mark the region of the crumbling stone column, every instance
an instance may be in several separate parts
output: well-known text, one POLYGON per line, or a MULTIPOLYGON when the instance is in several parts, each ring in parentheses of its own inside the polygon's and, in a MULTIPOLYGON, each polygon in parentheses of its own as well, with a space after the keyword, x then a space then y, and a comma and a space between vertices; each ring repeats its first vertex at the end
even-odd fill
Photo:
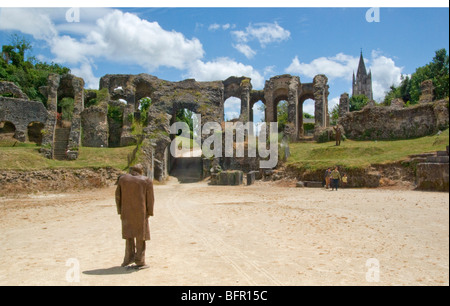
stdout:
POLYGON ((341 93, 339 104, 339 118, 342 118, 346 113, 350 112, 349 105, 349 94, 347 93, 343 93, 342 95, 341 93))
POLYGON ((57 121, 57 103, 58 89, 60 82, 60 76, 56 74, 50 74, 48 77, 46 89, 44 90, 47 94, 47 110, 48 114, 45 126, 42 132, 43 136, 42 141, 42 145, 40 151, 45 157, 50 159, 53 158, 53 152, 52 148, 54 139, 54 135, 57 121))
POLYGON ((74 108, 72 116, 71 128, 69 136, 69 140, 68 149, 72 152, 68 159, 76 159, 78 156, 78 149, 81 143, 81 113, 84 108, 84 80, 75 76, 71 76, 72 78, 72 83, 74 94, 74 108))
POLYGON ((86 108, 81 114, 81 119, 82 127, 84 132, 82 142, 83 146, 90 147, 108 147, 108 135, 109 127, 107 115, 107 103, 103 103, 99 105, 86 108))
POLYGON ((266 103, 265 115, 266 117, 267 122, 276 122, 275 117, 274 109, 273 92, 272 87, 273 87, 270 83, 266 82, 266 85, 264 89, 264 96, 266 103))
POLYGON ((318 75, 314 77, 313 84, 313 89, 315 104, 315 130, 320 128, 329 126, 328 105, 328 87, 327 83, 328 79, 325 75, 318 75))
POLYGON ((251 79, 244 79, 241 83, 240 85, 241 89, 241 109, 240 120, 245 123, 249 121, 250 115, 250 95, 252 87, 250 80, 251 79))
POLYGON ((292 140, 296 140, 295 139, 298 134, 298 92, 300 81, 298 77, 293 77, 289 83, 288 94, 288 121, 291 128, 286 131, 290 135, 286 135, 292 140))
POLYGON ((420 86, 421 92, 420 98, 419 99, 419 103, 428 103, 433 101, 434 99, 434 86, 432 82, 432 80, 426 80, 422 82, 420 86))

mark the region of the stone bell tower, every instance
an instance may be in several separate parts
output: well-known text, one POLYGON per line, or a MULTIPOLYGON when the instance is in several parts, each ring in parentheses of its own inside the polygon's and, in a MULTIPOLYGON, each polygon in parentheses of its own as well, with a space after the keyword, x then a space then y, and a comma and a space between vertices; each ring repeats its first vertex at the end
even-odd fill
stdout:
POLYGON ((372 79, 371 70, 367 75, 367 72, 364 61, 362 51, 361 51, 359 64, 358 67, 356 78, 355 79, 355 75, 353 72, 352 92, 352 96, 359 95, 364 95, 370 99, 368 100, 373 100, 372 85, 372 79))

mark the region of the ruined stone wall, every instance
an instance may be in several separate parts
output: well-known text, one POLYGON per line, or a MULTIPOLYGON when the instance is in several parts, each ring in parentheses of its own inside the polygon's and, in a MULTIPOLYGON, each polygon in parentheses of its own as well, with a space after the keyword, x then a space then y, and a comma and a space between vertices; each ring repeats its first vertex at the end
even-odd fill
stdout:
POLYGON ((28 96, 22 92, 22 91, 18 86, 11 82, 5 81, 0 81, 0 95, 6 95, 4 94, 11 95, 15 98, 29 100, 28 96))
POLYGON ((39 89, 47 95, 47 114, 48 114, 43 134, 41 153, 48 158, 53 158, 53 150, 54 146, 55 130, 57 126, 57 104, 59 98, 70 97, 74 99, 74 109, 72 115, 71 128, 70 128, 68 148, 72 150, 71 159, 76 159, 78 155, 78 148, 81 143, 81 113, 84 108, 84 80, 71 74, 62 75, 50 74, 47 80, 47 85, 39 89))
POLYGON ((83 130, 83 134, 82 145, 88 147, 108 147, 108 137, 109 127, 107 115, 107 104, 105 103, 100 105, 87 108, 81 113, 81 123, 83 130))
POLYGON ((349 101, 349 94, 347 93, 343 93, 342 95, 341 93, 339 104, 339 118, 343 117, 343 116, 349 112, 350 112, 349 101))
POLYGON ((47 119, 47 112, 45 106, 40 102, 14 98, 0 97, 0 122, 7 121, 11 122, 15 127, 16 129, 14 137, 20 141, 28 141, 28 125, 33 122, 45 123, 47 119))
POLYGON ((433 134, 440 130, 448 128, 449 124, 449 116, 448 101, 444 100, 420 104, 405 108, 374 106, 367 106, 360 111, 347 113, 338 121, 344 127, 346 138, 364 140, 377 140, 400 139, 421 137, 433 134))

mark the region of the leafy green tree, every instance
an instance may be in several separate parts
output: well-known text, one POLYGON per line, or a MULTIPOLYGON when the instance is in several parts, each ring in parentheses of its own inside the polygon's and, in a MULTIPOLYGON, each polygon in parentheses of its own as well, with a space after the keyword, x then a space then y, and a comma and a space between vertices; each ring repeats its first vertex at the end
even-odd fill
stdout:
POLYGON ((331 117, 330 124, 333 125, 337 125, 337 124, 339 117, 339 106, 337 103, 333 108, 331 112, 331 117))
POLYGON ((141 121, 144 126, 148 124, 148 109, 149 109, 152 102, 151 98, 147 97, 140 99, 139 101, 141 116, 141 121))
POLYGON ((436 51, 435 50, 435 55, 430 63, 424 66, 417 68, 410 78, 408 76, 404 77, 402 75, 402 83, 397 87, 392 85, 389 92, 385 95, 384 104, 389 105, 392 100, 396 98, 402 98, 406 103, 415 104, 419 102, 421 91, 420 86, 423 81, 431 79, 435 88, 435 99, 442 99, 449 96, 449 56, 446 49, 441 49, 436 51))
POLYGON ((278 130, 279 132, 283 132, 286 125, 287 125, 288 121, 288 102, 283 100, 284 101, 280 101, 277 106, 277 112, 278 130))
POLYGON ((0 59, 0 80, 13 82, 21 88, 21 89, 30 99, 40 101, 46 104, 46 98, 39 92, 39 87, 46 85, 48 76, 50 73, 63 74, 70 73, 70 69, 54 63, 49 64, 39 61, 33 56, 27 56, 32 50, 32 46, 30 42, 24 38, 17 35, 12 35, 10 41, 10 45, 3 45, 1 49, 2 51, 0 59))
MULTIPOLYGON (((194 115, 195 113, 187 109, 181 109, 177 111, 176 116, 176 122, 185 122, 189 127, 190 131, 190 135, 191 139, 193 139, 194 127, 194 115)), ((178 132, 177 136, 181 135, 181 131, 178 132)))
POLYGON ((310 119, 314 119, 314 116, 308 113, 304 112, 303 114, 303 118, 310 119))
POLYGON ((370 99, 366 96, 362 94, 363 95, 359 95, 353 96, 349 99, 349 107, 351 112, 354 111, 358 111, 368 104, 369 100, 370 99))

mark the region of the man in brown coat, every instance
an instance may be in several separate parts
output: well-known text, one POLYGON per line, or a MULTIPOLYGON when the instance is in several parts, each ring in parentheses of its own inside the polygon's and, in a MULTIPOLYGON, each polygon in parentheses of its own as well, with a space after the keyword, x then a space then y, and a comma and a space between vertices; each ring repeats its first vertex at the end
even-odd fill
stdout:
POLYGON ((126 240, 126 245, 124 261, 121 266, 126 266, 134 262, 138 268, 145 268, 145 258, 146 240, 150 240, 150 234, 148 218, 153 215, 154 199, 153 182, 148 178, 142 175, 143 169, 140 164, 130 168, 130 174, 126 174, 120 177, 117 184, 115 195, 118 214, 121 216, 122 226, 122 238, 126 240))

